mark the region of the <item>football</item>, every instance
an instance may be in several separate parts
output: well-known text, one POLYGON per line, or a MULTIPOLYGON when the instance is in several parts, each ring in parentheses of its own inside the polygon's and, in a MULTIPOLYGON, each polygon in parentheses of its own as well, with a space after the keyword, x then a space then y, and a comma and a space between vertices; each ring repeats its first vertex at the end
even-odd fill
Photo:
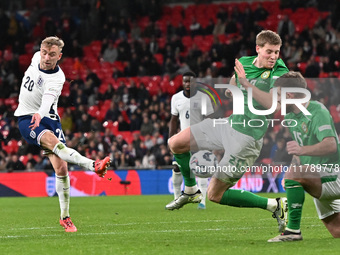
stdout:
POLYGON ((216 156, 211 152, 207 150, 203 150, 195 153, 191 156, 190 161, 190 168, 193 173, 197 176, 203 178, 208 178, 212 176, 216 170, 216 168, 218 164, 216 156))

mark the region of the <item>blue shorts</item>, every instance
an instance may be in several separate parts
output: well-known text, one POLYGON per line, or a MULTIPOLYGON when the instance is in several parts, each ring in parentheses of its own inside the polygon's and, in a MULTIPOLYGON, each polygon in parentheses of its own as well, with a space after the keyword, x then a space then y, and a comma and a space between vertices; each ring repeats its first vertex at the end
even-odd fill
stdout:
POLYGON ((53 120, 47 117, 42 118, 42 119, 39 126, 33 130, 32 130, 28 127, 32 124, 31 122, 32 116, 28 115, 24 116, 22 116, 18 117, 18 123, 19 129, 21 134, 27 142, 27 143, 37 145, 37 146, 41 146, 40 144, 40 140, 42 136, 45 132, 53 132, 56 137, 63 143, 65 144, 66 143, 64 135, 62 130, 61 123, 59 117, 54 120, 53 120))

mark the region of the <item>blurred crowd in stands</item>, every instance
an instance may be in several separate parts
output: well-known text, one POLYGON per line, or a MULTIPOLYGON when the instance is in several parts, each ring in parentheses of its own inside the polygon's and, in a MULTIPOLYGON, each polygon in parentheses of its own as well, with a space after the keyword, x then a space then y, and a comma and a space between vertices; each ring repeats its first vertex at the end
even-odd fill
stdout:
MULTIPOLYGON (((167 146, 171 96, 181 89, 181 73, 192 69, 200 78, 207 80, 219 77, 229 77, 233 74, 234 59, 246 55, 255 55, 255 35, 263 29, 270 29, 278 32, 282 38, 281 56, 290 70, 298 70, 310 79, 307 84, 314 98, 323 102, 329 109, 340 133, 340 22, 338 18, 340 11, 339 1, 316 1, 312 1, 222 2, 169 6, 158 0, 130 1, 124 9, 109 9, 110 1, 84 1, 69 1, 63 6, 51 1, 15 1, 9 7, 0 7, 0 171, 12 172, 18 170, 36 171, 52 169, 50 162, 37 148, 30 146, 22 139, 14 116, 23 73, 29 65, 33 53, 39 50, 40 41, 46 36, 57 35, 65 41, 64 54, 60 64, 66 75, 67 81, 59 101, 59 113, 68 145, 83 154, 94 159, 110 155, 115 168, 159 168, 171 165, 172 156, 167 146)), ((285 143, 291 136, 280 124, 271 128, 264 138, 264 145, 258 162, 279 164, 291 162, 285 150, 285 143)), ((227 103, 224 110, 226 114, 231 111, 231 104, 227 103)))

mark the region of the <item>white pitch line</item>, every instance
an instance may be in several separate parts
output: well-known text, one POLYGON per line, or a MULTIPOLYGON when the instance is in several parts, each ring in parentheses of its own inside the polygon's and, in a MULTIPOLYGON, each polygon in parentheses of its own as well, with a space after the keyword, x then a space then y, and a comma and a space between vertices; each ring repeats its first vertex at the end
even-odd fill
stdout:
MULTIPOLYGON (((164 230, 142 231, 133 231, 131 234, 131 231, 120 231, 101 233, 76 233, 77 236, 88 236, 107 235, 111 235, 132 234, 136 234, 141 235, 139 234, 154 233, 178 233, 185 232, 208 231, 227 231, 231 230, 235 231, 244 230, 262 229, 273 228, 271 227, 227 227, 227 226, 223 228, 216 228, 196 229, 198 228, 192 229, 187 229, 181 230, 177 229, 169 230, 164 230)), ((26 238, 32 238, 32 235, 9 235, 7 236, 0 236, 0 239, 5 239, 26 238)), ((47 235, 49 234, 38 235, 34 235, 34 237, 56 237, 60 236, 61 232, 60 234, 53 234, 47 235)), ((128 225, 126 224, 109 224, 113 226, 122 225, 128 225)), ((312 226, 317 226, 317 227, 321 226, 321 224, 319 225, 309 225, 312 226)), ((133 225, 137 224, 141 224, 139 223, 133 223, 133 225)), ((203 221, 205 222, 212 222, 208 220, 207 221, 203 221)), ((196 222, 202 222, 202 221, 193 221, 196 222)), ((56 227, 48 227, 51 228, 58 228, 56 227)), ((92 227, 88 225, 87 225, 87 227, 92 227)), ((168 223, 173 223, 171 222, 165 222, 168 223)), ((146 224, 150 224, 148 223, 143 223, 146 224)), ((35 228, 33 229, 37 229, 39 228, 35 228)), ((211 220, 214 221, 216 220, 211 220)), ((192 220, 191 223, 193 222, 192 220)))
MULTIPOLYGON (((195 229, 175 230, 165 230, 145 231, 134 231, 133 234, 137 234, 154 233, 170 233, 175 232, 173 233, 182 232, 186 232, 205 231, 219 231, 223 230, 218 228, 216 229, 195 229)), ((119 235, 129 233, 128 231, 125 231, 121 232, 116 232, 96 233, 77 233, 77 236, 86 236, 105 235, 119 235)), ((0 239, 8 239, 32 237, 31 235, 17 235, 13 236, 0 236, 0 239)), ((49 235, 40 235, 40 237, 53 237, 60 236, 60 234, 53 234, 49 235)), ((249 229, 247 228, 236 228, 239 229, 249 229)))
POLYGON ((8 230, 37 230, 46 229, 50 229, 59 228, 57 227, 32 227, 28 228, 11 228, 8 230))
MULTIPOLYGON (((129 223, 120 223, 104 224, 107 226, 125 226, 142 225, 146 225, 165 224, 172 224, 175 222, 142 222, 144 223, 136 222, 131 222, 129 223)), ((192 223, 202 223, 221 222, 239 222, 239 218, 238 220, 229 219, 227 220, 204 220, 194 221, 190 220, 186 221, 178 221, 174 223, 177 223, 181 224, 192 223)), ((7 230, 15 230, 13 231, 20 230, 33 230, 52 229, 56 229, 61 227, 57 226, 55 227, 40 227, 20 228, 11 228, 7 230)), ((259 219, 259 221, 273 221, 272 217, 267 219, 259 219)), ((304 219, 315 219, 315 217, 304 217, 304 219)), ((94 227, 99 225, 86 225, 89 227, 94 227)))
MULTIPOLYGON (((133 234, 157 233, 176 233, 181 232, 204 231, 210 231, 233 230, 249 230, 261 228, 261 229, 266 228, 272 228, 270 227, 231 227, 225 226, 222 230, 221 228, 215 229, 190 229, 180 230, 176 229, 172 230, 166 230, 144 231, 134 231, 133 234)), ((138 222, 132 222, 129 223, 106 224, 106 226, 120 226, 143 225, 166 224, 173 224, 173 222, 146 222, 142 223, 138 222)), ((107 235, 111 235, 124 234, 131 233, 128 231, 117 231, 119 232, 96 233, 77 233, 77 235, 84 236, 107 235)), ((199 223, 220 222, 231 222, 237 220, 201 220, 199 221, 178 221, 177 223, 199 223)), ((29 228, 12 228, 8 230, 32 230, 55 229, 59 229, 60 227, 33 227, 29 228)), ((7 236, 0 236, 0 239, 8 239, 23 238, 32 237, 32 235, 9 235, 7 236)), ((39 237, 53 237, 60 236, 60 234, 54 234, 46 235, 44 234, 39 237)), ((87 227, 93 227, 99 225, 87 225, 87 227)), ((321 223, 316 225, 311 225, 317 227, 321 226, 321 223)), ((312 219, 315 217, 307 217, 304 219, 312 219)), ((265 219, 260 219, 265 221, 265 219)))
MULTIPOLYGON (((139 234, 154 233, 176 233, 187 232, 208 231, 227 231, 231 230, 235 231, 244 230, 252 230, 255 228, 260 228, 258 227, 227 227, 223 228, 216 228, 196 229, 198 228, 192 229, 179 229, 167 230, 169 229, 163 230, 141 231, 133 231, 131 234, 131 231, 120 231, 101 233, 76 233, 77 236, 87 236, 106 235, 113 235, 132 234, 136 234, 141 235, 139 234)), ((0 239, 7 239, 24 238, 28 238, 26 237, 32 238, 32 235, 9 235, 7 236, 0 236, 0 239)), ((45 234, 41 235, 34 235, 34 237, 57 237, 61 235, 59 234, 45 234)), ((270 227, 259 227, 262 229, 272 228, 270 227)))
MULTIPOLYGON (((136 222, 131 222, 129 223, 120 223, 104 224, 107 226, 121 226, 140 225, 146 225, 165 224, 172 224, 175 222, 142 222, 144 223, 136 222)), ((191 223, 200 223, 219 222, 232 222, 237 220, 201 220, 199 221, 177 221, 176 223, 182 224, 191 223)), ((11 228, 8 230, 36 230, 34 229, 40 230, 45 229, 49 229, 60 228, 58 227, 31 227, 27 228, 11 228)), ((88 227, 95 226, 99 226, 97 225, 87 225, 88 227)))

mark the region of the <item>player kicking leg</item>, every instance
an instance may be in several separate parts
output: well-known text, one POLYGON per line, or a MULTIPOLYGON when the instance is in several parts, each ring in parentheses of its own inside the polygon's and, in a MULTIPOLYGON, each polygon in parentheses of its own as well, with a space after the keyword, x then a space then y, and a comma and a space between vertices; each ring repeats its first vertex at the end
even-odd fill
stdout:
POLYGON ((61 213, 61 217, 60 224, 65 228, 66 232, 73 232, 77 231, 69 216, 70 181, 66 162, 78 165, 95 172, 101 177, 105 175, 111 159, 107 157, 102 160, 94 161, 83 156, 73 149, 67 147, 61 124, 60 118, 57 113, 58 100, 64 85, 65 80, 65 76, 58 64, 62 56, 62 50, 64 46, 63 40, 54 36, 45 38, 41 43, 40 51, 35 53, 29 66, 25 72, 25 75, 22 80, 19 97, 19 104, 14 114, 18 119, 19 128, 20 132, 27 142, 42 148, 47 153, 55 171, 56 177, 56 187, 60 203, 61 213))
MULTIPOLYGON (((54 169, 56 173, 56 191, 58 195, 61 213, 59 221, 61 226, 65 229, 66 232, 76 232, 77 230, 76 226, 73 223, 70 217, 69 209, 70 195, 70 180, 67 169, 67 163, 54 154, 49 154, 48 156, 54 169)), ((103 169, 106 168, 106 160, 102 160, 97 162, 97 172, 101 172, 100 177, 103 173, 103 169)))
POLYGON ((66 232, 76 232, 77 230, 70 217, 69 210, 70 188, 70 180, 68 172, 67 162, 79 165, 85 167, 94 172, 100 177, 104 177, 104 176, 111 161, 109 157, 107 157, 102 160, 98 160, 94 161, 80 155, 78 152, 71 148, 67 147, 62 143, 54 139, 58 139, 50 132, 46 132, 42 137, 40 141, 41 145, 45 148, 50 148, 52 147, 49 141, 54 140, 55 145, 53 149, 53 153, 47 154, 55 171, 56 175, 56 189, 59 199, 61 213, 59 221, 61 226, 65 229, 66 232))
MULTIPOLYGON (((59 142, 54 146, 53 153, 47 154, 55 171, 56 175, 56 191, 58 195, 61 213, 59 221, 60 225, 64 228, 66 232, 76 232, 77 230, 70 217, 69 209, 70 195, 70 179, 68 173, 67 161, 74 164, 76 163, 93 171, 99 176, 103 178, 106 173, 107 169, 110 164, 110 159, 111 158, 107 157, 102 160, 93 161, 86 158, 82 156, 76 151, 72 149, 67 147, 62 143, 59 142)), ((43 141, 46 141, 50 135, 55 136, 51 133, 48 135, 43 135, 41 140, 42 146, 49 146, 43 141)))
POLYGON ((70 193, 70 180, 67 169, 67 163, 54 154, 49 154, 48 156, 51 163, 54 169, 57 174, 55 179, 56 183, 56 191, 58 195, 60 208, 60 212, 61 212, 59 221, 60 225, 64 228, 66 232, 76 232, 77 230, 76 226, 73 223, 70 217, 69 211, 70 193))
MULTIPOLYGON (((221 130, 216 129, 214 133, 210 133, 211 137, 206 133, 201 130, 208 130, 211 125, 211 119, 207 119, 200 123, 184 130, 169 139, 169 146, 181 167, 180 169, 184 177, 185 187, 184 191, 180 197, 167 205, 169 210, 179 209, 189 203, 199 203, 202 199, 202 193, 198 188, 194 177, 191 173, 189 165, 190 155, 190 150, 215 149, 223 149, 223 144, 220 144, 221 148, 217 148, 215 136, 216 134, 225 139, 228 144, 234 144, 224 156, 220 162, 221 165, 230 165, 236 161, 243 160, 245 166, 253 164, 260 152, 262 140, 257 141, 234 130, 229 125, 225 125, 221 130), (201 143, 205 145, 198 148, 195 137, 206 139, 201 143), (211 141, 213 145, 209 145, 211 141)), ((277 220, 279 232, 283 231, 286 225, 287 211, 287 202, 286 198, 280 198, 274 199, 262 197, 247 191, 230 189, 242 176, 244 172, 232 172, 216 172, 211 179, 208 189, 208 196, 209 200, 222 205, 227 205, 236 207, 259 208, 270 211, 275 219, 277 220)))
POLYGON ((30 129, 31 116, 19 117, 19 128, 21 133, 27 142, 41 147, 44 149, 44 153, 48 156, 56 175, 56 189, 59 199, 61 213, 60 218, 60 224, 64 227, 66 232, 76 232, 77 228, 73 224, 69 214, 70 184, 70 179, 69 179, 67 162, 81 166, 94 172, 100 177, 104 177, 106 173, 111 161, 109 157, 106 157, 102 160, 97 160, 95 161, 82 156, 75 150, 66 146, 62 134, 60 140, 55 135, 56 133, 61 132, 61 124, 48 118, 43 118, 38 126, 33 130, 30 129))

